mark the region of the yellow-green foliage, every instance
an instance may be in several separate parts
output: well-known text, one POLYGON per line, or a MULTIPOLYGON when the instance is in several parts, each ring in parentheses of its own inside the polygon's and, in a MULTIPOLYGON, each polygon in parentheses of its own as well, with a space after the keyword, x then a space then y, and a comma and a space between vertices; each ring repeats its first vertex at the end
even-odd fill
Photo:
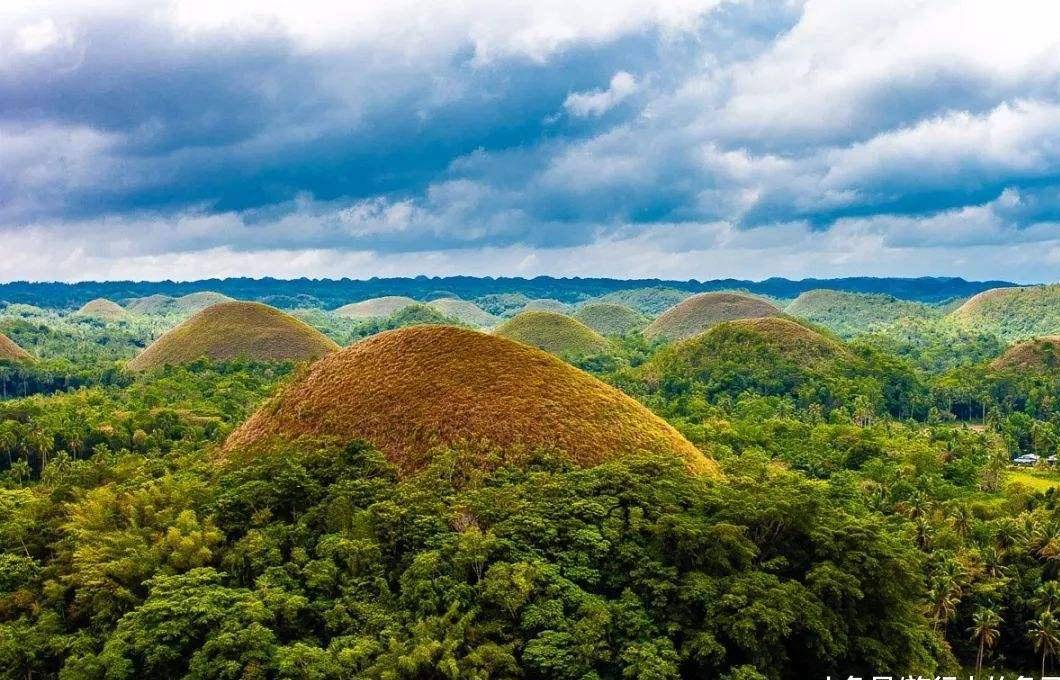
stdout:
POLYGON ((625 335, 645 328, 650 321, 644 315, 625 305, 617 303, 599 302, 590 302, 580 307, 575 314, 574 318, 604 336, 616 336, 625 335))
POLYGON ((1043 335, 1060 334, 1060 285, 1001 288, 986 291, 971 298, 947 317, 947 321, 964 330, 991 333, 1007 341, 1022 340, 1043 335))
POLYGON ((579 321, 558 313, 546 311, 530 311, 521 313, 501 325, 494 331, 497 335, 529 345, 563 357, 577 357, 596 353, 606 350, 608 346, 607 340, 595 331, 579 321))
POLYGON ((886 295, 821 289, 809 291, 800 295, 784 310, 789 314, 828 328, 844 337, 849 337, 870 331, 906 318, 937 318, 943 314, 940 307, 914 301, 902 300, 886 295))
POLYGON ((429 306, 447 317, 453 318, 465 324, 476 327, 483 328, 493 327, 500 322, 499 318, 491 314, 472 302, 455 298, 441 298, 428 303, 429 306))
POLYGON ((29 362, 34 361, 34 357, 4 334, 0 332, 0 361, 29 362))
POLYGON ((97 298, 90 301, 84 305, 73 314, 77 316, 94 318, 109 322, 116 321, 128 318, 129 314, 124 308, 112 301, 104 298, 97 298))
POLYGON ((469 446, 511 457, 543 449, 561 451, 579 466, 589 466, 639 451, 674 454, 682 457, 691 470, 712 473, 716 466, 672 427, 620 391, 540 350, 481 332, 446 326, 417 326, 379 334, 318 361, 231 435, 224 446, 228 455, 274 437, 296 439, 303 436, 333 438, 343 441, 365 440, 379 449, 405 474, 423 468, 439 446, 469 446))
POLYGON ((197 313, 162 336, 127 364, 127 369, 135 371, 148 370, 166 365, 187 363, 203 357, 218 360, 241 358, 260 360, 309 360, 318 358, 339 348, 337 344, 309 325, 277 309, 256 302, 225 302, 210 307, 197 313))
POLYGON ((188 315, 204 309, 215 304, 232 301, 231 297, 220 293, 209 291, 201 291, 175 298, 170 296, 157 294, 129 301, 127 307, 128 311, 139 314, 167 314, 188 315))
POLYGON ((637 288, 615 291, 593 299, 597 302, 613 302, 629 306, 641 312, 654 317, 691 296, 689 292, 672 288, 656 287, 637 288))
POLYGON ((359 319, 386 318, 408 306, 418 304, 416 300, 403 296, 383 296, 345 305, 334 310, 335 314, 346 318, 359 319))
POLYGON ((650 338, 658 338, 670 340, 686 338, 702 332, 722 322, 741 319, 781 315, 781 311, 771 303, 764 299, 741 293, 710 292, 691 296, 662 314, 645 329, 645 335, 650 338))
POLYGON ((992 363, 991 367, 1000 370, 1010 369, 1030 372, 1051 371, 1060 366, 1060 336, 1046 336, 1020 342, 1010 347, 992 363))

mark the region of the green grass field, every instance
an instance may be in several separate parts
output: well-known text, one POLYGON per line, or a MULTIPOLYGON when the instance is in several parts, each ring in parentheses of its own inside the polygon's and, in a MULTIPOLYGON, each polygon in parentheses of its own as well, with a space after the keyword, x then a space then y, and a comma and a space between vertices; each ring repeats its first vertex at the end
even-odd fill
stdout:
POLYGON ((1007 480, 1010 482, 1017 482, 1030 487, 1038 491, 1045 491, 1051 488, 1060 486, 1060 472, 1043 470, 1027 469, 1020 469, 1016 470, 1009 470, 1007 474, 1007 480))

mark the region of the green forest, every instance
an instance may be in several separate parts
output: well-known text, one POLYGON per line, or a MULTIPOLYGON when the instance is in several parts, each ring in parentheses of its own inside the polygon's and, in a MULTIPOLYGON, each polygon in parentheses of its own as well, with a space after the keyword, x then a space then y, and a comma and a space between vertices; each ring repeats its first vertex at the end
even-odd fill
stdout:
MULTIPOLYGON (((281 336, 254 320, 258 305, 224 328, 226 301, 203 306, 147 299, 152 292, 117 298, 106 317, 67 294, 4 303, 0 331, 16 349, 0 365, 0 677, 12 679, 257 678, 740 680, 1002 673, 1037 675, 1060 668, 1060 381, 1050 342, 1060 289, 955 299, 948 287, 903 299, 875 290, 755 296, 756 318, 741 317, 738 305, 710 308, 712 293, 654 285, 617 292, 596 284, 578 295, 496 288, 462 297, 490 313, 460 319, 421 304, 454 292, 415 294, 416 303, 382 318, 346 318, 330 310, 358 298, 283 304, 281 336), (376 387, 356 373, 374 339, 426 327, 489 335, 491 343, 531 345, 520 380, 497 379, 478 398, 470 372, 505 370, 488 356, 438 344, 437 356, 408 362, 395 403, 370 398, 376 387), (654 445, 667 435, 617 443, 550 430, 539 415, 559 409, 606 431, 616 403, 625 409, 624 432, 644 419, 710 463, 700 469, 654 445), (294 436, 228 439, 242 426, 281 416, 305 426, 294 436), (690 337, 646 336, 642 327, 676 303, 683 331, 704 320, 690 337), (128 364, 148 347, 185 342, 195 336, 194 358, 128 364), (282 395, 322 384, 329 370, 348 372, 344 388, 290 405, 282 395), (520 311, 521 305, 555 296, 570 308, 562 311, 520 311), (356 408, 365 437, 332 421, 356 408), (492 314, 519 334, 473 327, 492 314), (300 353, 319 334, 322 357, 300 353), (575 323, 580 306, 608 301, 575 323), (444 441, 424 430, 445 421, 444 441), (477 408, 497 409, 497 417, 478 418, 477 408), (437 442, 412 452, 405 441, 437 442), (556 403, 529 403, 540 393, 556 403)), ((414 357, 400 342, 393 356, 414 357)))

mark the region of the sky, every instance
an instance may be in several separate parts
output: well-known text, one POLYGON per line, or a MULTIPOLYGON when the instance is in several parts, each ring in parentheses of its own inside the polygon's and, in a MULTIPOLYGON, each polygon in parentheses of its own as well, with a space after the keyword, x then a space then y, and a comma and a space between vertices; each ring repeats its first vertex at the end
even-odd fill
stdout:
POLYGON ((437 275, 660 277, 670 279, 940 275, 1027 282, 1060 281, 1060 1, 1051 0, 504 0, 341 0, 3 0, 0 14, 0 280, 192 279, 229 276, 342 277, 437 275))

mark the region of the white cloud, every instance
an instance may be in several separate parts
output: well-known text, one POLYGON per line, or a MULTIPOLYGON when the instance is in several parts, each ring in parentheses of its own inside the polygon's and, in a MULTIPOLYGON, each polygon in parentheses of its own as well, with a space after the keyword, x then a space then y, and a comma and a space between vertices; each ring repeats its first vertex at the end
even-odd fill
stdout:
POLYGON ((638 85, 636 79, 630 74, 624 71, 618 71, 611 79, 607 90, 598 89, 586 92, 570 93, 563 105, 566 111, 573 116, 582 118, 599 116, 610 110, 636 92, 638 85))

